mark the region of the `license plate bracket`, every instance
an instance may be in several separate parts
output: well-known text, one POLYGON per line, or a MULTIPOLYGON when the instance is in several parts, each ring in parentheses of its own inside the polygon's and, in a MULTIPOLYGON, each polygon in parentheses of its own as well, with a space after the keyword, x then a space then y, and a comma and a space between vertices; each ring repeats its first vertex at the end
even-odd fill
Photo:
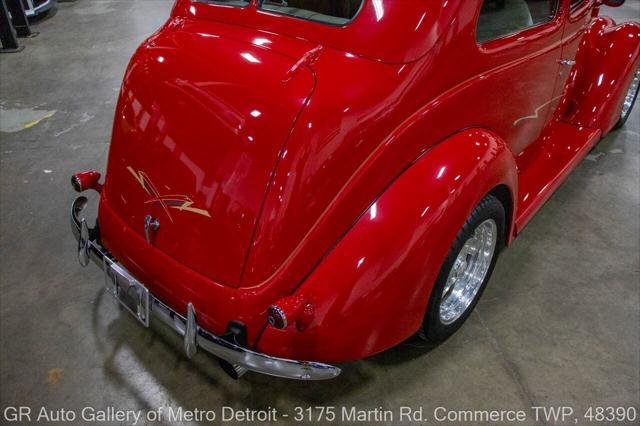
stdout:
POLYGON ((141 323, 146 327, 149 327, 150 317, 150 295, 148 289, 133 277, 129 273, 116 263, 112 261, 105 256, 103 259, 103 265, 106 291, 123 307, 141 323))

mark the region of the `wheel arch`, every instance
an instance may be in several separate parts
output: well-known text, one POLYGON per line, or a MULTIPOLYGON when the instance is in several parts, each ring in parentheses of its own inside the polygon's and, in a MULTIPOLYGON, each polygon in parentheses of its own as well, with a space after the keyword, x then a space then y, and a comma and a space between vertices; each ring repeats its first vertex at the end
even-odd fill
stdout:
POLYGON ((498 199, 504 208, 506 221, 505 226, 505 236, 506 238, 505 245, 510 245, 514 237, 513 231, 515 228, 514 224, 515 218, 514 200, 515 198, 512 190, 505 184, 500 184, 492 189, 487 195, 491 195, 498 199))
POLYGON ((472 128, 459 132, 433 147, 415 162, 363 213, 355 224, 326 256, 293 295, 314 306, 314 319, 301 331, 291 324, 285 331, 267 327, 259 343, 259 349, 276 356, 331 362, 343 362, 367 357, 388 349, 415 333, 422 324, 433 285, 453 240, 477 204, 490 192, 500 200, 513 218, 513 204, 517 191, 517 171, 514 157, 506 143, 487 129, 472 128))

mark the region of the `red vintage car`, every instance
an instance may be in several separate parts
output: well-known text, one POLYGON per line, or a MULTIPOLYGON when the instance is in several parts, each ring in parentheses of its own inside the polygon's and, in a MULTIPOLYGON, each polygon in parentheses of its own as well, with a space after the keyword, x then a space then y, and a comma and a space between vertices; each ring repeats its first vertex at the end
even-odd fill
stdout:
POLYGON ((88 200, 81 196, 72 205, 71 222, 82 266, 94 261, 104 270, 107 289, 146 327, 154 316, 183 336, 185 351, 190 358, 199 348, 218 357, 226 371, 237 378, 249 370, 292 379, 315 380, 337 377, 341 370, 329 364, 361 359, 390 348, 415 334, 437 344, 452 335, 467 319, 481 295, 499 255, 602 136, 626 122, 639 89, 640 25, 598 16, 602 5, 619 6, 621 0, 177 0, 169 21, 137 50, 127 70, 118 103, 106 176, 93 171, 74 174, 71 184, 79 192, 91 189, 100 193, 98 221, 92 229, 80 215, 88 200))

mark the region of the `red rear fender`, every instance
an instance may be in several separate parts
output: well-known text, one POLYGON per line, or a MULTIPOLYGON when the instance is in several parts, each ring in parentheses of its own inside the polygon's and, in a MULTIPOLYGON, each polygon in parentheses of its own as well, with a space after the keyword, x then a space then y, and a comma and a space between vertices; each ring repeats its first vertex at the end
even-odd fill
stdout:
POLYGON ((634 22, 616 26, 611 18, 596 18, 587 32, 581 45, 576 59, 578 67, 573 71, 567 111, 564 114, 566 120, 572 124, 602 130, 604 134, 611 130, 620 117, 623 99, 628 89, 634 74, 640 63, 640 24, 634 22))
POLYGON ((298 331, 293 323, 286 330, 267 329, 260 343, 260 348, 268 353, 300 359, 339 361, 359 359, 388 349, 415 333, 422 321, 433 284, 453 239, 477 203, 496 186, 506 185, 514 196, 518 186, 514 158, 504 142, 485 130, 467 130, 432 148, 393 183, 379 199, 364 213, 353 227, 297 291, 296 295, 313 304, 315 316, 304 331, 298 331))

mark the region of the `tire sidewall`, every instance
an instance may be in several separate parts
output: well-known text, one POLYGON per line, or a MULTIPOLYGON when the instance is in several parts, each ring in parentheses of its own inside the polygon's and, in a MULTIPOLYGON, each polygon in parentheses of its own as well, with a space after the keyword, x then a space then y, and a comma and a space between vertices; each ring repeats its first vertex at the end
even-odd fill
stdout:
POLYGON ((473 311, 485 288, 491 276, 499 255, 505 244, 506 213, 502 204, 496 197, 488 196, 479 203, 463 226, 450 249, 436 280, 430 299, 423 327, 423 334, 426 339, 436 343, 444 341, 459 329, 473 311), (442 299, 442 293, 450 272, 459 253, 467 241, 474 233, 478 226, 488 219, 493 219, 497 226, 497 240, 494 254, 489 268, 477 294, 469 307, 457 320, 450 324, 443 324, 440 319, 440 306, 442 299))
MULTIPOLYGON (((626 115, 622 115, 619 120, 616 124, 613 129, 616 130, 622 128, 626 123, 629 118, 630 117, 640 92, 640 86, 637 87, 631 106, 629 110, 626 115)), ((636 73, 638 72, 637 70, 636 73)), ((635 72, 634 75, 635 77, 635 72)), ((626 98, 626 93, 625 96, 626 98)), ((623 101, 624 103, 624 98, 623 101)))

